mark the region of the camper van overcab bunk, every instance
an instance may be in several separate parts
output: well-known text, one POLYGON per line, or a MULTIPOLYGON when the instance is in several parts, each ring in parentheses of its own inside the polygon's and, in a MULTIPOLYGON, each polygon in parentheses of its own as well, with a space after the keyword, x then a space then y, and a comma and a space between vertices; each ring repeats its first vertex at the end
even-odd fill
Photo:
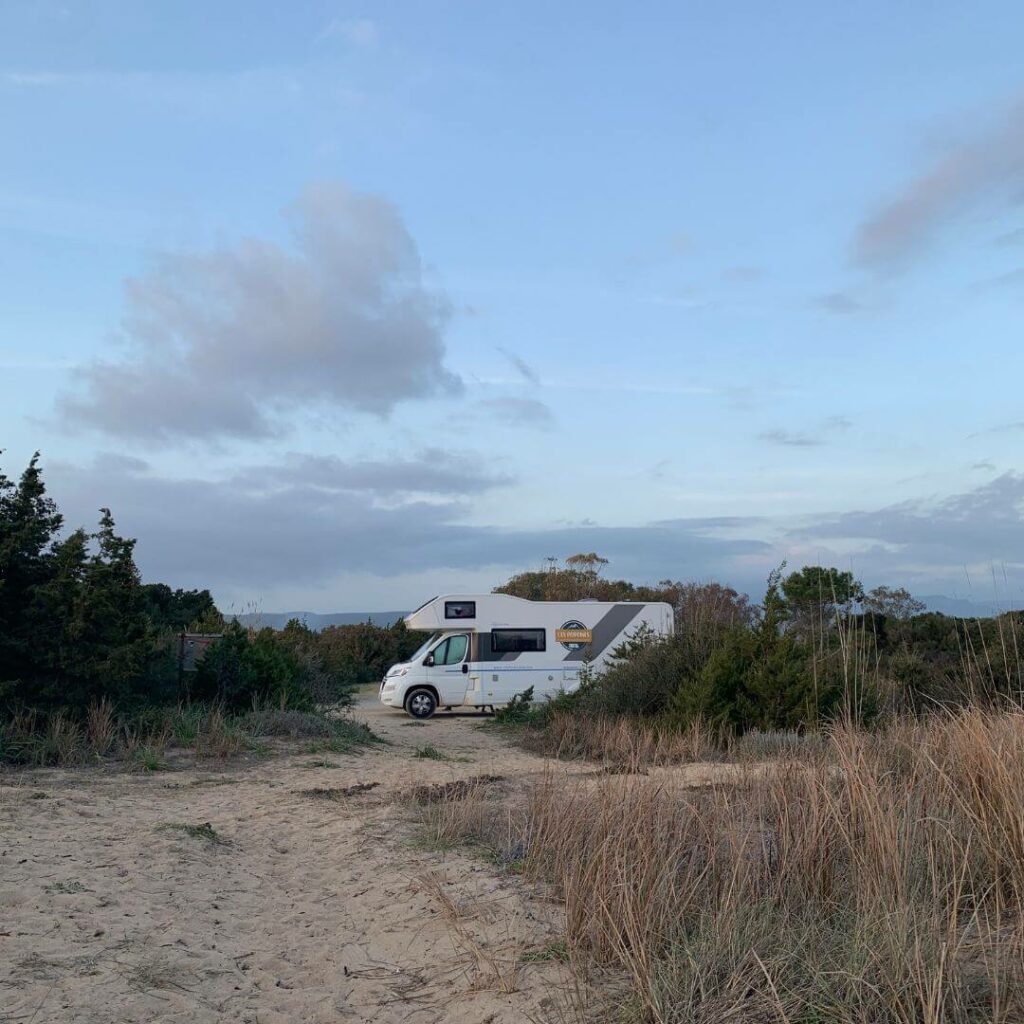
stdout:
POLYGON ((535 701, 554 696, 561 691, 572 692, 579 684, 581 667, 598 674, 612 661, 612 650, 644 625, 656 635, 667 636, 673 632, 673 611, 667 603, 577 601, 573 602, 532 601, 504 594, 448 595, 433 598, 404 618, 407 628, 432 634, 409 661, 391 666, 382 682, 379 697, 384 705, 405 710, 415 718, 429 718, 437 709, 470 708, 495 710, 532 687, 535 701))

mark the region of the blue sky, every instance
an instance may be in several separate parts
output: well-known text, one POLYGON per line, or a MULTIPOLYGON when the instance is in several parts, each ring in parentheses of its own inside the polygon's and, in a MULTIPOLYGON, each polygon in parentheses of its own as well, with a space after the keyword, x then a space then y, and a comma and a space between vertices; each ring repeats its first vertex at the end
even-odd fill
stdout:
POLYGON ((1024 486, 1021 321, 1024 298, 1024 8, 1010 3, 563 4, 391 3, 43 3, 0 2, 0 445, 8 474, 41 448, 51 489, 76 525, 110 503, 148 578, 213 589, 223 606, 329 610, 410 607, 440 589, 482 588, 551 556, 597 547, 617 576, 720 579, 755 591, 773 564, 828 560, 854 569, 869 583, 905 583, 918 592, 1020 601, 1024 486))

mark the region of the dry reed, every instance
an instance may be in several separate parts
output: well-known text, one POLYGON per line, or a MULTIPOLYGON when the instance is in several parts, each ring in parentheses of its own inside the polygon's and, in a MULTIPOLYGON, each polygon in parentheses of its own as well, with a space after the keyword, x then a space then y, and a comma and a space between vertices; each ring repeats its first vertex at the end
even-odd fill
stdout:
POLYGON ((739 782, 688 789, 684 773, 662 772, 648 778, 619 775, 570 781, 549 776, 526 791, 518 804, 497 804, 476 793, 423 810, 439 839, 471 838, 496 848, 514 845, 525 877, 553 884, 564 905, 567 943, 575 955, 626 973, 634 993, 636 1019, 669 1024, 689 1022, 892 1022, 896 1024, 1011 1024, 1024 1018, 1024 713, 971 710, 925 720, 898 720, 874 734, 839 725, 830 733, 828 757, 780 762, 771 769, 742 773, 739 782))
POLYGON ((526 728, 518 738, 522 745, 531 750, 561 759, 588 759, 633 770, 651 764, 669 764, 720 759, 728 749, 729 740, 725 732, 714 728, 699 720, 682 730, 665 727, 653 720, 644 720, 622 716, 591 716, 558 712, 551 715, 542 729, 526 728))

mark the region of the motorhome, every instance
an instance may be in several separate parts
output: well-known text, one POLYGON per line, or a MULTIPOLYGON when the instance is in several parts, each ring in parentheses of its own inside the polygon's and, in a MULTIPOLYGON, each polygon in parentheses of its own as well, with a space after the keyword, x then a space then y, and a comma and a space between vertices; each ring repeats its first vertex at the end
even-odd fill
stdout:
POLYGON ((407 628, 431 634, 409 661, 391 666, 381 684, 379 698, 384 705, 405 710, 415 718, 430 718, 438 709, 469 708, 494 711, 532 687, 535 701, 578 688, 581 668, 600 674, 613 659, 613 650, 644 626, 656 636, 669 636, 673 630, 673 610, 667 603, 577 601, 571 602, 532 601, 505 594, 447 595, 432 598, 404 618, 407 628))

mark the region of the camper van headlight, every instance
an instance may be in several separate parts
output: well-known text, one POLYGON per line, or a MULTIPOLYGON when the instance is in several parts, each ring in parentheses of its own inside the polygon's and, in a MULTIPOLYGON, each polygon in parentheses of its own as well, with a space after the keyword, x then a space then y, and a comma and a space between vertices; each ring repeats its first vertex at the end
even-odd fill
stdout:
POLYGON ((403 667, 398 673, 399 676, 403 676, 407 675, 409 671, 409 667, 403 667))

